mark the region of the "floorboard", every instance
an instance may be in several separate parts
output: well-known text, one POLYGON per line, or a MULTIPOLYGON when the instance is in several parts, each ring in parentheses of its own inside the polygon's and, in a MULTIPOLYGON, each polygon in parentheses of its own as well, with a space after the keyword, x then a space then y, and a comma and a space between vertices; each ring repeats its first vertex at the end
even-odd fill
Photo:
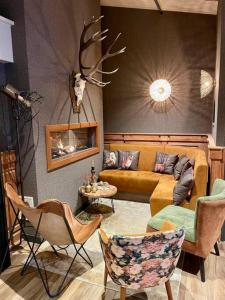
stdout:
MULTIPOLYGON (((209 258, 206 261, 206 283, 201 283, 199 274, 196 276, 182 271, 182 275, 178 299, 173 300, 225 300, 225 242, 219 244, 220 253, 220 257, 210 254, 209 258)), ((9 300, 19 300, 23 299, 28 300, 46 300, 48 298, 44 290, 35 268, 30 267, 27 274, 22 277, 21 278, 20 271, 22 267, 22 263, 28 254, 28 250, 25 245, 12 252, 12 266, 2 273, 0 283, 0 299, 9 300)), ((58 299, 65 300, 101 300, 103 292, 103 287, 79 281, 78 279, 74 279, 64 291, 58 299)), ((58 274, 48 273, 52 288, 57 285, 61 278, 58 274)), ((126 300, 139 299, 136 297, 130 297, 126 300)), ((114 291, 111 292, 113 296, 114 291)), ((141 299, 144 299, 142 295, 141 299)))

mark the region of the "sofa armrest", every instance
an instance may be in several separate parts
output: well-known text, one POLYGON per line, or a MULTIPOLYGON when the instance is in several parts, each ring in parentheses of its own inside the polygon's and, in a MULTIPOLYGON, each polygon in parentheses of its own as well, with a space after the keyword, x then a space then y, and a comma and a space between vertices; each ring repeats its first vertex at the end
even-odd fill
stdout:
POLYGON ((190 208, 194 210, 195 210, 196 206, 197 198, 206 195, 208 178, 208 164, 206 158, 205 153, 202 151, 198 156, 196 159, 194 171, 194 186, 192 191, 192 195, 190 201, 190 208))

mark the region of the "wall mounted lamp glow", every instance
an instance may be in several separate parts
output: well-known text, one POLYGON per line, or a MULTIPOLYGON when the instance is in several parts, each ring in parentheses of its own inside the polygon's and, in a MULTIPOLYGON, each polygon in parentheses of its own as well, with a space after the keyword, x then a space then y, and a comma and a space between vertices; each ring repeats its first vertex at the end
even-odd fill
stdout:
POLYGON ((170 97, 172 92, 172 88, 170 84, 167 80, 163 79, 160 79, 156 80, 151 84, 149 89, 150 95, 152 99, 153 100, 157 102, 162 102, 166 100, 170 97))
POLYGON ((212 76, 206 71, 205 70, 201 70, 200 88, 201 99, 205 98, 208 95, 212 92, 214 85, 214 80, 212 76))

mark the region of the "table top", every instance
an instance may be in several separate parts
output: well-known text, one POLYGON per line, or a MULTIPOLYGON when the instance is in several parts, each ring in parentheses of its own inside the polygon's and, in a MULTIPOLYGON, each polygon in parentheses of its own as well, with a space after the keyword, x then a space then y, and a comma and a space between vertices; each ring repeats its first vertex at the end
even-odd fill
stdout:
POLYGON ((117 188, 115 186, 111 185, 106 185, 108 186, 98 186, 98 190, 94 193, 93 192, 87 193, 82 187, 79 189, 82 195, 86 197, 93 198, 105 198, 114 196, 117 192, 117 188))

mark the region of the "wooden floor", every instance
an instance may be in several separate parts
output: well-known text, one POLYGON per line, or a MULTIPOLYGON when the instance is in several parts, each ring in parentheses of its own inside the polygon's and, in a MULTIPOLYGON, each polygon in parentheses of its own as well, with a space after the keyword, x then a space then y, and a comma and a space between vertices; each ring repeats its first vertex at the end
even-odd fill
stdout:
MULTIPOLYGON (((210 255, 206 262, 206 282, 202 283, 199 278, 199 273, 198 276, 191 275, 185 272, 182 272, 182 276, 178 299, 173 300, 225 300, 225 242, 219 244, 221 257, 210 254, 210 255)), ((13 252, 12 257, 12 266, 1 275, 0 286, 0 300, 9 300, 30 299, 35 300, 44 299, 48 299, 37 273, 36 269, 32 268, 29 269, 29 273, 21 277, 20 272, 22 266, 22 262, 27 256, 28 252, 26 247, 22 247, 13 252)), ((69 300, 100 300, 104 289, 102 287, 82 282, 76 279, 70 283, 68 287, 58 299, 69 300)), ((60 276, 49 272, 49 277, 51 281, 51 287, 55 287, 61 278, 60 276)), ((137 299, 136 297, 130 297, 126 300, 137 299)))

